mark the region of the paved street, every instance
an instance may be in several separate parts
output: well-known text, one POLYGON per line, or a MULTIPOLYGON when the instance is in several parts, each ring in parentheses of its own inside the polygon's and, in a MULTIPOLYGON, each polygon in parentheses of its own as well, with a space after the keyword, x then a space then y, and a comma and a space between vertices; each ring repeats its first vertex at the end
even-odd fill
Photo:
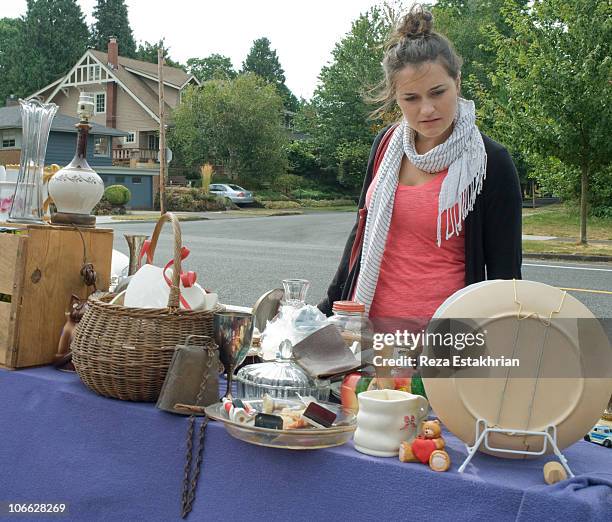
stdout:
MULTIPOLYGON (((346 238, 356 216, 352 212, 326 212, 291 216, 223 219, 182 222, 183 242, 192 251, 186 263, 187 269, 197 271, 199 283, 218 291, 222 302, 250 307, 263 292, 281 285, 281 279, 292 277, 307 278, 312 284, 306 301, 314 304, 320 300, 333 276, 343 249, 346 238)), ((524 259, 523 278, 572 289, 571 293, 583 302, 599 317, 612 317, 612 265, 608 263, 590 263, 558 262, 546 260, 524 259)), ((127 254, 127 244, 123 237, 123 233, 152 233, 154 223, 122 223, 103 226, 115 229, 115 248, 127 254)), ((167 226, 162 234, 156 255, 156 265, 165 264, 171 257, 171 229, 167 226)))

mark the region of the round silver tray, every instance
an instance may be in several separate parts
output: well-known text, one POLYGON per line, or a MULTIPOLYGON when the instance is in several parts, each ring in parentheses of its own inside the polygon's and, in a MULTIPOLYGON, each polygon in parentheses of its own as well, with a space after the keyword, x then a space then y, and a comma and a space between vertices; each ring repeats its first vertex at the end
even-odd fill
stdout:
MULTIPOLYGON (((321 402, 318 403, 333 411, 338 415, 333 426, 329 428, 310 428, 287 430, 279 430, 257 427, 230 421, 221 403, 217 403, 205 408, 206 413, 211 419, 222 422, 230 435, 242 441, 257 445, 284 449, 303 450, 318 449, 342 445, 350 440, 356 428, 356 417, 354 413, 336 404, 321 402)), ((295 400, 274 399, 283 407, 296 408, 300 403, 295 400)), ((248 403, 258 411, 262 411, 262 400, 253 400, 248 403)))

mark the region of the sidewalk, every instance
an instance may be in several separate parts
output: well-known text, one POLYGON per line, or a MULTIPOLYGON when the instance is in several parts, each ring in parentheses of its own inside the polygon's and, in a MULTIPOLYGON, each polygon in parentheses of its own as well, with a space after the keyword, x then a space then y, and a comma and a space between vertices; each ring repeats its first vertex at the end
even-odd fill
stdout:
MULTIPOLYGON (((191 212, 172 212, 182 221, 190 221, 243 218, 250 217, 267 217, 276 216, 299 215, 304 212, 292 209, 283 210, 255 209, 250 209, 221 211, 191 212)), ((160 211, 143 211, 134 212, 126 215, 100 216, 96 216, 97 224, 111 224, 137 222, 155 222, 159 219, 160 211)))

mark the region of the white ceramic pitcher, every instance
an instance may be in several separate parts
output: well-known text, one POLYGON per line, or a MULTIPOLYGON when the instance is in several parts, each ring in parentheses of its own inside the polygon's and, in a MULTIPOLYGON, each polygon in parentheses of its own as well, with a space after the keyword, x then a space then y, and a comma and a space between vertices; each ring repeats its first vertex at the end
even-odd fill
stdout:
POLYGON ((354 436, 354 446, 356 450, 369 455, 380 457, 392 457, 398 455, 401 442, 414 440, 417 434, 421 423, 427 415, 429 404, 424 397, 399 390, 384 390, 363 391, 358 395, 359 409, 357 416, 357 426, 354 436))

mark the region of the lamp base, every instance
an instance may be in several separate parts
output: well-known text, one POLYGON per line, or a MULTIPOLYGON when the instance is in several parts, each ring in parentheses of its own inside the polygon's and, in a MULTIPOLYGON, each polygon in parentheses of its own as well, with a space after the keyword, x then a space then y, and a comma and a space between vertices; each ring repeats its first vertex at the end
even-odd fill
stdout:
POLYGON ((53 225, 68 226, 68 225, 72 226, 95 227, 96 223, 96 217, 88 214, 82 214, 61 212, 57 212, 51 215, 51 222, 53 225))

